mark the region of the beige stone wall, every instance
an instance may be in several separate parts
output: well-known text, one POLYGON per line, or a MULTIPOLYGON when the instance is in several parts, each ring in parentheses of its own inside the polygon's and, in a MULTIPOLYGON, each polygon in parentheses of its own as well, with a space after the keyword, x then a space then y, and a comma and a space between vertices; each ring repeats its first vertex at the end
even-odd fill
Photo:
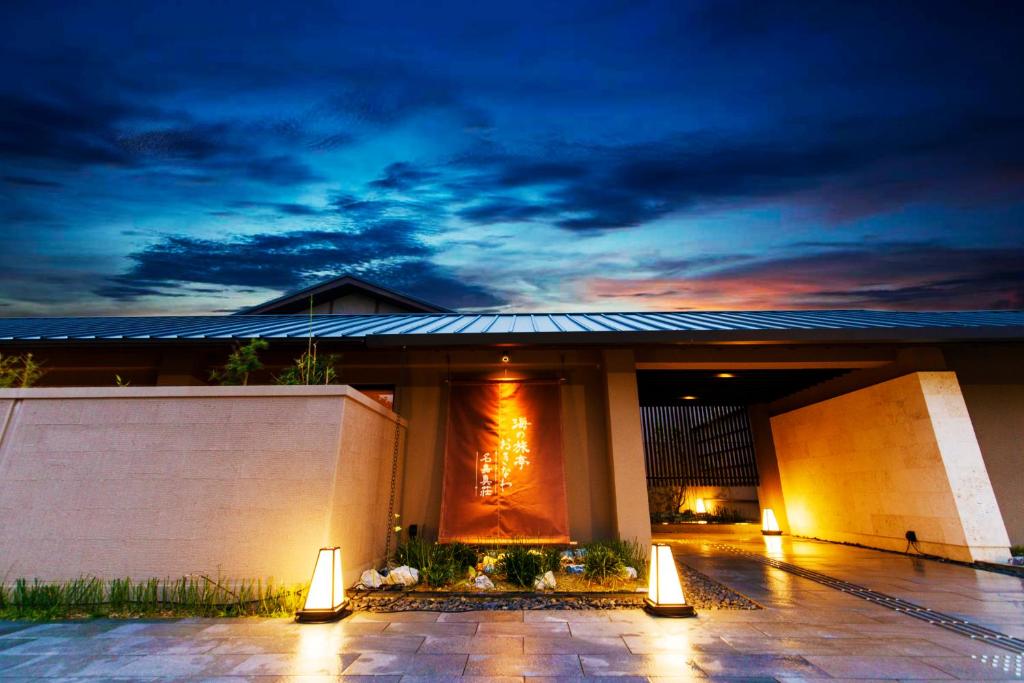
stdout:
POLYGON ((13 406, 0 446, 0 576, 55 580, 82 576, 151 578, 199 573, 233 579, 270 578, 287 583, 308 581, 317 547, 339 543, 343 549, 347 582, 382 556, 392 447, 396 429, 395 415, 349 387, 283 387, 264 386, 0 390, 0 421, 7 403, 13 406))
POLYGON ((789 526, 794 534, 897 550, 906 549, 905 530, 915 530, 923 551, 960 560, 1005 560, 1009 541, 956 377, 952 372, 918 372, 773 417, 771 423, 789 526))

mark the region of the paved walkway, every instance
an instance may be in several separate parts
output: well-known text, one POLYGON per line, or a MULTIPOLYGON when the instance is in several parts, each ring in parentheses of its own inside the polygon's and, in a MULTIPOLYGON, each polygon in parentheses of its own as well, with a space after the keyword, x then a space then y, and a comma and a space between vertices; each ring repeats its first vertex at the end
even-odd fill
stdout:
POLYGON ((768 549, 759 534, 690 538, 676 544, 678 554, 694 566, 763 604, 764 610, 702 612, 696 620, 655 619, 638 610, 562 612, 506 612, 357 614, 332 625, 299 625, 284 619, 116 621, 40 624, 0 623, 0 679, 97 678, 110 680, 209 679, 230 681, 323 680, 421 681, 461 678, 479 681, 558 681, 586 677, 612 677, 618 681, 645 680, 676 681, 712 679, 743 681, 836 680, 1021 680, 1020 658, 999 649, 894 612, 827 587, 721 550, 721 543, 769 553, 792 562, 1019 635, 1024 627, 1024 587, 1019 579, 876 552, 785 538, 768 549))

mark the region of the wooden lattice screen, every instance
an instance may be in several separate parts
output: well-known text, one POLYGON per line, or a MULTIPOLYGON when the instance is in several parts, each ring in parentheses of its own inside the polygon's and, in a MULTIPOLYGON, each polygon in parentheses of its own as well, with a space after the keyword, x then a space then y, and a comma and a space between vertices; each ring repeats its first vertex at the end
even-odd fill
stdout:
POLYGON ((758 478, 751 429, 745 406, 695 405, 676 405, 672 406, 641 406, 641 413, 648 484, 654 485, 727 486, 753 486, 758 484, 758 478))

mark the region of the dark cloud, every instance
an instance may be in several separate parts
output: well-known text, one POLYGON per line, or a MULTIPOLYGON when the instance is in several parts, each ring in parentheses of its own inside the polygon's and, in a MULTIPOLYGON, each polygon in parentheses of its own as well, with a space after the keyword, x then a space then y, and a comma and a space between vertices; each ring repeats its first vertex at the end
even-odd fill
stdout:
POLYGON ((437 177, 437 173, 426 169, 419 168, 408 162, 397 162, 391 164, 386 168, 382 177, 370 182, 370 187, 378 189, 395 190, 399 191, 413 189, 426 183, 437 177))
MULTIPOLYGON (((823 210, 835 211, 842 202, 862 201, 857 211, 871 214, 911 200, 926 199, 942 201, 970 197, 983 184, 1019 187, 1019 159, 1024 158, 1024 117, 960 117, 937 113, 923 121, 904 119, 868 119, 828 121, 780 126, 769 134, 745 138, 708 134, 672 138, 655 144, 597 148, 563 147, 555 152, 571 159, 562 163, 506 157, 470 157, 458 160, 456 166, 471 177, 454 180, 451 188, 473 201, 459 212, 464 219, 479 223, 520 220, 546 221, 575 232, 636 227, 672 213, 727 202, 733 206, 792 195, 823 210), (499 193, 526 186, 536 189, 531 199, 510 198, 499 193), (864 184, 872 188, 872 197, 861 197, 864 184)), ((403 173, 417 178, 429 172, 402 166, 403 173)))
MULTIPOLYGON (((304 204, 285 202, 267 202, 245 201, 237 201, 230 204, 234 208, 252 208, 267 209, 283 215, 292 216, 316 216, 321 215, 325 212, 321 209, 304 204)), ((232 212, 220 212, 228 215, 232 212)))
POLYGON ((95 164, 126 165, 130 157, 117 142, 116 122, 131 110, 117 103, 96 101, 76 96, 48 99, 10 94, 0 94, 0 157, 11 160, 32 161, 74 167, 95 164))
POLYGON ((64 187, 62 183, 50 180, 36 178, 24 176, 4 176, 3 181, 8 184, 25 187, 50 188, 57 188, 64 187))
POLYGON ((292 185, 316 181, 318 177, 307 164, 290 153, 269 151, 266 133, 276 131, 284 141, 294 134, 284 129, 256 124, 224 121, 213 124, 195 124, 139 128, 135 121, 144 119, 157 121, 183 117, 171 112, 76 93, 48 98, 0 94, 0 159, 13 164, 31 164, 76 169, 98 166, 131 170, 161 167, 160 172, 177 179, 187 176, 193 181, 212 182, 215 178, 226 179, 243 178, 274 185, 292 185))
POLYGON ((108 284, 96 290, 97 295, 123 300, 145 295, 181 295, 183 290, 196 291, 195 284, 272 288, 287 292, 327 277, 344 273, 361 274, 408 290, 443 304, 463 306, 493 306, 501 302, 484 288, 463 282, 428 260, 434 252, 418 238, 415 226, 403 221, 381 220, 367 228, 354 232, 307 230, 239 236, 218 240, 178 236, 169 236, 131 255, 132 267, 124 274, 111 278, 108 284))

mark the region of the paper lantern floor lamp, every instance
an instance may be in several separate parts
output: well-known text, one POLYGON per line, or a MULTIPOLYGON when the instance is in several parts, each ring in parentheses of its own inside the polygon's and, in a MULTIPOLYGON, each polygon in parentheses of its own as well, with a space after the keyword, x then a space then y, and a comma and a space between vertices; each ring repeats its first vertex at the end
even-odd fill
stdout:
POLYGON ((645 600, 645 610, 657 616, 670 617, 692 617, 696 615, 693 606, 686 603, 671 548, 667 544, 655 543, 651 549, 648 589, 648 596, 645 600))
POLYGON ((777 536, 782 534, 776 519, 774 512, 771 508, 765 508, 762 513, 762 535, 772 535, 777 536))
POLYGON ((347 613, 348 601, 345 597, 342 576, 341 551, 339 547, 320 548, 317 558, 309 588, 303 607, 295 613, 298 622, 324 622, 339 619, 347 613))

